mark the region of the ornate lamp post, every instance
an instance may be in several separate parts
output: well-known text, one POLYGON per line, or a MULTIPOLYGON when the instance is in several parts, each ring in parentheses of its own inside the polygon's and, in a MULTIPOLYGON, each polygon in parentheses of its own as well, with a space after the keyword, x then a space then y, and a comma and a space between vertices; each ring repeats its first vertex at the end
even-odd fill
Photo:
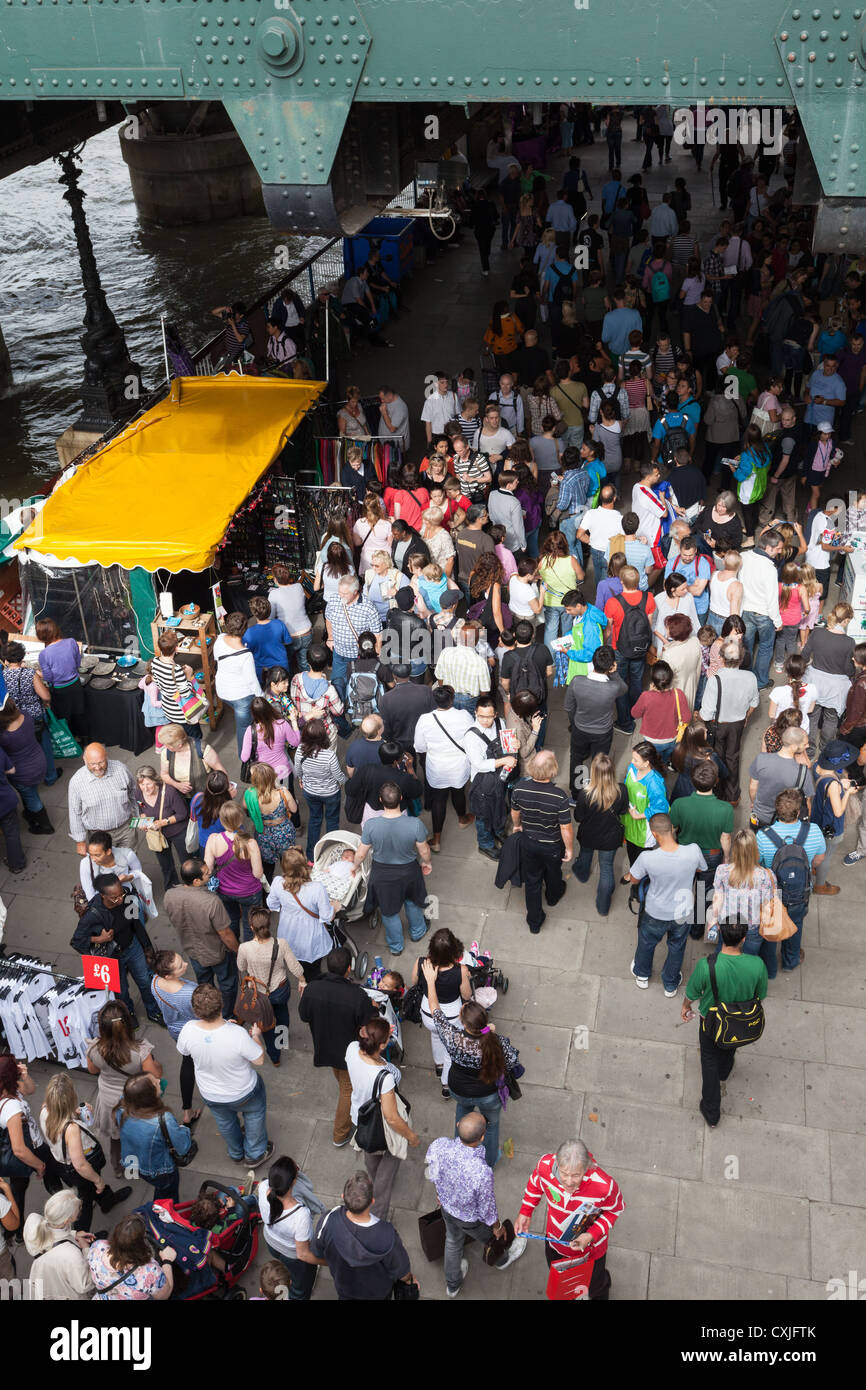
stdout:
POLYGON ((135 413, 142 393, 141 370, 130 358, 124 334, 107 303, 101 282, 83 206, 85 194, 79 187, 80 166, 75 160, 83 145, 56 158, 63 171, 58 181, 67 187, 63 196, 70 206, 81 270, 85 301, 84 332, 80 340, 85 357, 84 381, 82 386, 83 414, 74 426, 77 430, 103 433, 113 425, 135 413))

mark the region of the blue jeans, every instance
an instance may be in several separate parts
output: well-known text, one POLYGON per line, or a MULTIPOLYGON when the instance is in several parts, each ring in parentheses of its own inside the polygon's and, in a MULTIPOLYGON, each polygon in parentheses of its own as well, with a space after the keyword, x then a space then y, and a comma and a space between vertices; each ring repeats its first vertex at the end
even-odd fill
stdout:
POLYGON ((689 922, 661 921, 642 911, 638 927, 638 941, 634 958, 634 976, 645 978, 651 977, 654 951, 666 935, 668 939, 668 953, 661 973, 662 983, 666 989, 674 989, 678 984, 686 943, 689 933, 689 922))
POLYGON ((244 1097, 235 1102, 223 1102, 205 1101, 227 1146, 230 1159, 237 1164, 243 1161, 254 1163, 264 1155, 268 1141, 266 1118, 266 1090, 262 1078, 258 1075, 254 1088, 244 1097), (240 1122, 240 1115, 244 1121, 243 1131, 240 1122))
POLYGON ((666 763, 668 762, 673 751, 676 746, 676 741, 672 740, 665 743, 656 743, 653 745, 662 761, 666 763))
POLYGON ((131 974, 136 983, 149 1018, 162 1020, 162 1015, 153 996, 151 989, 151 974, 147 967, 143 947, 135 936, 129 947, 120 952, 120 980, 121 984, 120 997, 135 1019, 136 1013, 129 991, 128 976, 131 974))
POLYGON ((251 706, 254 696, 250 695, 240 699, 224 702, 232 708, 235 717, 236 739, 238 758, 241 759, 241 752, 244 736, 247 729, 251 724, 251 706))
POLYGON ((18 791, 26 813, 35 814, 44 809, 38 790, 38 786, 26 786, 22 784, 15 778, 11 776, 8 779, 11 785, 18 791))
POLYGON ((215 965, 203 966, 190 956, 190 964, 198 984, 216 985, 222 995, 223 1003, 223 1017, 230 1018, 233 1013, 238 981, 235 955, 227 951, 223 960, 215 965))
POLYGON ((498 1092, 483 1097, 462 1097, 452 1090, 452 1095, 456 1102, 455 1137, 457 1136, 457 1125, 462 1118, 477 1109, 487 1118, 487 1128, 485 1133, 484 1146, 485 1155, 488 1165, 493 1169, 499 1157, 499 1130, 502 1107, 498 1092))
POLYGON ((544 639, 546 643, 561 635, 566 635, 572 631, 574 619, 562 606, 548 606, 543 609, 544 617, 544 639))
POLYGON ((590 547, 596 587, 608 576, 608 562, 603 552, 592 547, 590 547))
POLYGON ((565 516, 560 523, 560 530, 567 540, 571 555, 583 565, 583 543, 577 539, 576 533, 582 522, 582 516, 565 516))
POLYGON ((477 815, 475 821, 476 836, 479 849, 495 850, 496 846, 494 835, 499 834, 500 839, 505 837, 505 825, 494 827, 477 815))
POLYGON ((800 963, 800 953, 804 920, 808 910, 808 904, 804 903, 798 906, 787 906, 787 911, 792 921, 798 929, 795 935, 781 942, 780 949, 782 971, 789 971, 798 967, 800 963))
POLYGON ((249 909, 262 905, 262 889, 255 893, 244 897, 237 897, 219 892, 218 894, 230 917, 232 927, 240 942, 251 940, 252 936, 249 926, 249 909))
POLYGON ((333 650, 332 658, 331 682, 339 693, 341 700, 345 701, 348 677, 348 665, 349 659, 333 650))
POLYGON ((339 790, 326 798, 305 793, 308 806, 307 851, 308 858, 312 858, 312 851, 321 836, 323 815, 327 832, 331 832, 339 829, 341 795, 339 790))
POLYGON ((312 631, 293 637, 289 650, 295 655, 298 671, 304 671, 309 670, 309 664, 307 658, 307 651, 312 642, 312 631))
POLYGON ((477 696, 473 696, 460 692, 455 692, 453 703, 454 708, 468 711, 474 718, 477 702, 477 696))
MULTIPOLYGON (((774 979, 777 974, 777 960, 776 943, 761 937, 758 928, 749 928, 743 946, 743 954, 758 955, 762 958, 767 969, 768 980, 774 979)), ((799 961, 799 948, 796 959, 799 961)), ((721 938, 718 950, 721 949, 721 938)))
POLYGON ((537 559, 539 555, 539 548, 538 539, 540 527, 537 527, 532 530, 525 531, 525 553, 528 558, 537 559))
POLYGON ((288 979, 278 988, 270 991, 269 998, 274 1011, 276 1026, 263 1034, 263 1040, 269 1058, 275 1063, 279 1062, 281 1054, 276 1042, 277 1029, 281 1027, 285 1029, 286 1038, 288 1037, 289 1023, 288 1003, 290 995, 290 983, 288 979))
POLYGON ((584 429, 582 425, 580 426, 567 426, 561 437, 563 445, 563 449, 570 447, 575 447, 579 448, 584 439, 584 429))
MULTIPOLYGON (((386 915, 382 913, 382 919, 389 951, 394 955, 400 954, 404 948, 403 926, 400 913, 386 915)), ((410 939, 416 941, 422 939, 430 926, 421 907, 412 901, 406 900, 403 905, 407 917, 410 939)))
POLYGON ((752 668, 756 676, 759 689, 765 689, 769 684, 770 664, 773 656, 776 634, 774 623, 770 617, 752 612, 743 612, 742 617, 745 627, 744 643, 746 651, 751 653, 756 636, 757 642, 752 663, 752 668))
POLYGON ((49 729, 47 724, 43 724, 38 738, 46 759, 46 774, 44 780, 44 785, 53 785, 58 779, 59 774, 54 759, 49 729))
POLYGON ((623 657, 617 651, 616 658, 616 672, 625 683, 627 688, 626 694, 619 697, 616 702, 616 723, 622 729, 632 733, 636 725, 631 713, 631 708, 637 701, 641 693, 643 675, 645 663, 643 658, 631 658, 623 657))
POLYGON ((706 619, 707 625, 711 626, 716 634, 720 637, 723 624, 725 619, 722 615, 709 611, 706 619))
POLYGON ((586 883, 589 878, 594 854, 598 853, 599 865, 599 880, 596 897, 596 909, 599 916, 608 916, 615 885, 614 863, 617 850, 596 850, 586 847, 581 847, 572 868, 573 875, 582 883, 586 883))

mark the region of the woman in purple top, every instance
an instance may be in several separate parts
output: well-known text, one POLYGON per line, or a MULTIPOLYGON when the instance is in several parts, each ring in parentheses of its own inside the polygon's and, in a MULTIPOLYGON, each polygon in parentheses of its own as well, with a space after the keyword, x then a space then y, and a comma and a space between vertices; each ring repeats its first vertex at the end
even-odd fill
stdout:
POLYGON ((288 720, 280 718, 268 699, 258 696, 253 699, 250 708, 251 723, 244 733, 241 750, 241 761, 263 762, 272 766, 278 778, 287 779, 293 770, 292 749, 298 746, 300 739, 300 732, 295 721, 294 727, 288 720), (254 739, 256 751, 254 757, 252 752, 254 739))
POLYGON ((598 586, 596 595, 593 601, 595 606, 603 613, 606 604, 609 599, 622 593, 623 587, 619 574, 627 562, 625 552, 615 552, 611 555, 608 565, 607 576, 598 586))
POLYGON ((186 799, 176 788, 162 783, 156 769, 149 765, 144 765, 136 770, 136 800, 141 816, 154 820, 151 828, 162 833, 167 843, 165 848, 154 851, 163 875, 165 892, 180 883, 175 867, 175 855, 181 866, 188 857, 185 846, 185 837, 190 813, 186 799))
POLYGON ((88 740, 88 735, 84 694, 79 675, 81 660, 79 644, 73 639, 64 637, 58 625, 52 618, 38 620, 35 626, 36 638, 45 645, 37 657, 44 681, 51 691, 51 706, 56 718, 66 720, 74 737, 84 746, 88 740))
POLYGON ((518 463, 515 469, 520 480, 514 494, 523 509, 526 543, 525 550, 528 558, 537 559, 539 554, 538 535, 541 523, 544 499, 540 491, 536 480, 529 466, 524 463, 518 463))
POLYGON ((33 834, 53 834, 54 830, 38 792, 39 783, 44 779, 46 768, 45 755, 36 736, 34 723, 29 715, 22 714, 11 698, 7 698, 6 703, 0 711, 0 745, 12 765, 8 775, 10 782, 18 791, 24 807, 23 814, 33 834))
POLYGON ((209 874, 216 876, 219 881, 218 893, 228 912, 234 929, 241 942, 253 939, 247 918, 251 907, 261 906, 263 866, 259 847, 253 835, 246 829, 243 813, 235 804, 226 804, 220 812, 224 829, 209 836, 205 850, 205 863, 209 874))

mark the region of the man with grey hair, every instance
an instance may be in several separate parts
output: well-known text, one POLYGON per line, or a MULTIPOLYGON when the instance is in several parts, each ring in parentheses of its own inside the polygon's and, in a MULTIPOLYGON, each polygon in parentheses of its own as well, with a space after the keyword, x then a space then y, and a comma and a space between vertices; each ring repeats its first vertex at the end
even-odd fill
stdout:
POLYGON ((754 710, 758 708, 760 699, 756 674, 750 669, 741 669, 742 648, 737 640, 724 641, 721 650, 723 665, 721 670, 707 680, 699 713, 708 725, 714 723, 714 749, 727 768, 727 776, 722 789, 723 798, 736 806, 740 797, 740 759, 742 742, 746 725, 754 710))
POLYGON ((333 1208, 323 1216, 309 1244, 314 1263, 328 1266, 333 1277, 338 1299, 342 1301, 383 1301, 390 1298, 395 1281, 402 1280, 408 1285, 418 1287, 412 1274, 409 1257, 399 1235, 391 1223, 377 1218, 372 1212, 374 1202, 372 1181, 366 1172, 359 1170, 347 1180, 343 1190, 341 1206, 333 1208))
POLYGON ((601 1301, 609 1298, 611 1278, 606 1269, 607 1244, 613 1225, 625 1209, 622 1193, 616 1181, 596 1165, 592 1155, 582 1141, 575 1139, 562 1143, 556 1152, 542 1155, 528 1181, 515 1227, 518 1236, 528 1233, 535 1208, 544 1197, 547 1203, 545 1255, 549 1266, 559 1260, 574 1258, 582 1251, 593 1264, 588 1272, 588 1299, 601 1301))
MULTIPOLYGON (((469 1262, 463 1256, 464 1243, 467 1236, 484 1246, 492 1236, 505 1236, 506 1229, 500 1220, 494 1194, 494 1174, 485 1157, 484 1142, 488 1119, 479 1112, 473 1111, 458 1122, 456 1138, 438 1138, 429 1146, 426 1157, 426 1173, 435 1186, 446 1229, 446 1240, 444 1264, 447 1296, 457 1297, 468 1272, 469 1262)), ((514 1239, 494 1267, 503 1271, 523 1254, 527 1244, 524 1238, 514 1239)))
POLYGON ((333 652, 332 681, 341 698, 345 701, 349 663, 360 656, 358 640, 360 634, 368 632, 377 635, 377 652, 381 646, 382 621, 377 610, 370 600, 359 596, 360 585, 357 576, 349 575, 340 580, 337 597, 331 599, 326 605, 325 614, 327 645, 333 652))

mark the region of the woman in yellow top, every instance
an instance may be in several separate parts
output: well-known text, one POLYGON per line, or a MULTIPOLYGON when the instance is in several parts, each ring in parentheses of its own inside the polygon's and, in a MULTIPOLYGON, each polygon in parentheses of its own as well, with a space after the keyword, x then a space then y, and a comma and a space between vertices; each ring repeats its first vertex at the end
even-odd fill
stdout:
POLYGON ((491 349, 496 359, 497 365, 501 370, 507 367, 507 360, 518 346, 524 330, 522 322, 509 308, 507 301, 501 300, 494 304, 491 319, 484 334, 484 340, 491 349))
POLYGON ((544 605, 544 640, 546 644, 560 635, 567 635, 573 626, 574 616, 568 613, 563 605, 563 598, 584 580, 584 571, 581 565, 570 553, 567 540, 560 531, 552 531, 542 545, 538 571, 542 586, 544 605))

